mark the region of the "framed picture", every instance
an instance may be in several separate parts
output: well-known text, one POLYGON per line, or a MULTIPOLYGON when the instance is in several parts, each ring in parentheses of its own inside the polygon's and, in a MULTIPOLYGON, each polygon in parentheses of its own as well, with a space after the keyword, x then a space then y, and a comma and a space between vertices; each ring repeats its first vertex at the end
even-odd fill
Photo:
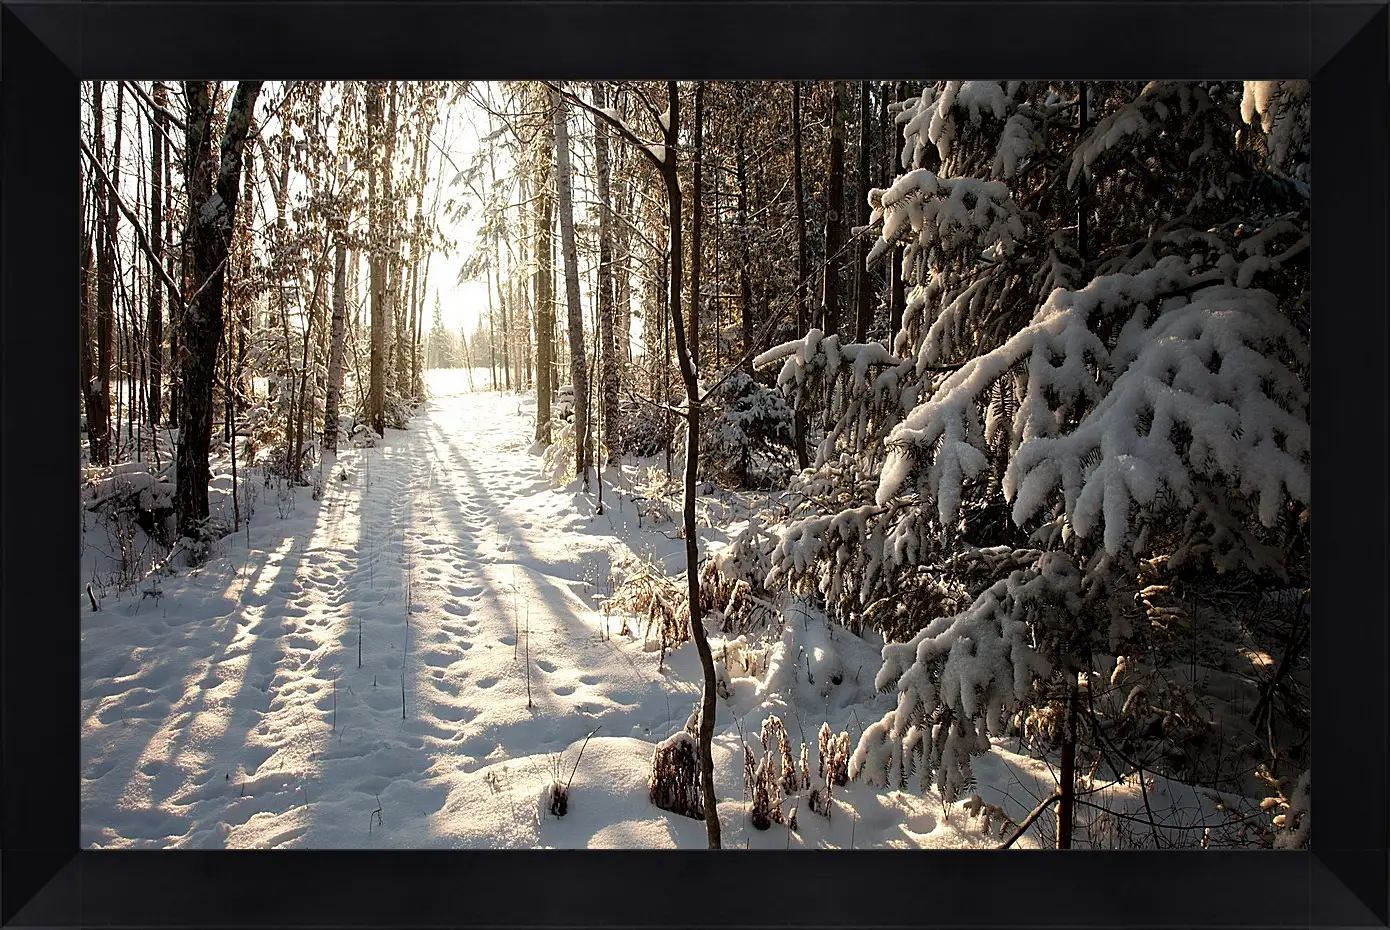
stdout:
POLYGON ((1387 926, 1385 496, 1378 473, 1387 336, 1387 10, 1378 4, 542 3, 144 4, 5 3, 0 90, 3 195, 4 837, 2 921, 16 925, 654 925, 729 924, 1387 926), (43 532, 77 491, 77 538, 43 532), (1314 831, 1313 755, 1322 760, 1314 831))

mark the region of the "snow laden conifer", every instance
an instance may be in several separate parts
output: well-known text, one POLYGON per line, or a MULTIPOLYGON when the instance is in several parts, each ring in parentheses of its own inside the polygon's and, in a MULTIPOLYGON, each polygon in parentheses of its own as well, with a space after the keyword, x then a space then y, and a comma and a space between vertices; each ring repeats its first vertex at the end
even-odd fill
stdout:
POLYGON ((866 729, 850 760, 850 775, 897 788, 916 778, 951 800, 972 786, 971 759, 1015 726, 1022 712, 1077 695, 1077 677, 1098 653, 1116 654, 1145 633, 1134 604, 1140 566, 1167 562, 1284 576, 1290 518, 1310 505, 1308 265, 1308 89, 1298 82, 1099 84, 944 82, 895 107, 903 141, 897 179, 868 195, 871 265, 902 249, 902 274, 911 287, 894 343, 851 344, 818 329, 762 354, 758 366, 781 365, 777 383, 798 410, 816 410, 825 426, 811 467, 794 482, 804 501, 779 529, 767 583, 824 598, 829 611, 850 623, 877 626, 889 640, 875 684, 898 695, 897 707, 866 729))
POLYGON ((710 405, 713 412, 702 421, 702 434, 699 446, 702 465, 709 473, 717 474, 741 487, 753 484, 765 485, 773 478, 784 479, 787 469, 779 462, 793 446, 793 416, 781 393, 761 385, 745 372, 737 370, 710 392, 710 405))

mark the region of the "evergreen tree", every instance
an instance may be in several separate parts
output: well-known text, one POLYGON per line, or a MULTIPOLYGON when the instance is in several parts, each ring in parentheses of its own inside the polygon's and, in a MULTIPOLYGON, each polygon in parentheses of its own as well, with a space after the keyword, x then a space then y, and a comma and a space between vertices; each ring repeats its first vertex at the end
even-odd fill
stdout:
POLYGON ((1303 85, 1166 82, 1103 85, 945 82, 894 109, 904 140, 902 173, 888 188, 872 190, 873 263, 903 246, 902 272, 911 288, 894 344, 847 344, 818 330, 764 353, 759 364, 783 363, 778 381, 800 409, 822 407, 832 425, 796 488, 807 500, 782 529, 769 580, 818 594, 848 622, 875 624, 891 637, 876 684, 899 694, 897 707, 863 732, 851 772, 879 784, 904 785, 913 773, 951 799, 972 784, 970 760, 1033 708, 1060 701, 1066 720, 1076 715, 1077 678, 1097 652, 1116 654, 1144 638, 1132 608, 1144 565, 1204 560, 1219 568, 1286 574, 1287 508, 1309 505, 1307 92, 1303 85))

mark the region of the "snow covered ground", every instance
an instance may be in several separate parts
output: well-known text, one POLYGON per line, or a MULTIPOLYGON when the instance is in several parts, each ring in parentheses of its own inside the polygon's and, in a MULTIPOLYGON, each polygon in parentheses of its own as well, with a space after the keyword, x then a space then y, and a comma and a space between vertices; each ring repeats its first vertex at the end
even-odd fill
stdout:
MULTIPOLYGON (((207 565, 130 591, 93 613, 82 591, 82 844, 91 847, 527 848, 540 847, 705 847, 705 825, 650 805, 647 784, 654 744, 682 727, 699 695, 700 670, 691 644, 665 654, 644 636, 645 617, 628 624, 597 609, 616 571, 640 559, 677 573, 683 566, 677 525, 638 512, 635 468, 625 475, 626 494, 606 487, 607 512, 596 516, 593 495, 576 485, 555 490, 541 476, 541 455, 530 441, 532 404, 513 394, 469 393, 462 371, 428 372, 432 398, 406 431, 390 430, 378 448, 344 450, 324 465, 322 499, 300 488, 291 503, 259 507, 250 529, 221 540, 207 565), (549 815, 543 798, 557 771, 572 782, 567 815, 549 815)), ((731 669, 730 695, 720 701, 714 752, 726 847, 980 847, 999 843, 960 803, 945 810, 937 798, 852 785, 838 790, 830 820, 802 809, 796 834, 779 824, 764 832, 749 826, 741 739, 753 743, 770 712, 782 716, 796 751, 805 738, 816 774, 816 734, 824 720, 853 738, 891 707, 892 696, 873 693, 879 648, 794 605, 749 662, 731 669)), ((1006 750, 1009 740, 976 766, 980 796, 1019 820, 1053 787, 1046 764, 1006 750)), ((756 502, 724 495, 701 501, 713 525, 701 535, 711 549, 728 540, 756 502)), ((1211 805, 1178 785, 1173 809, 1207 814, 1211 805)), ((1120 803, 1139 790, 1131 785, 1112 792, 1120 803)), ((725 644, 711 631, 717 658, 725 644)))

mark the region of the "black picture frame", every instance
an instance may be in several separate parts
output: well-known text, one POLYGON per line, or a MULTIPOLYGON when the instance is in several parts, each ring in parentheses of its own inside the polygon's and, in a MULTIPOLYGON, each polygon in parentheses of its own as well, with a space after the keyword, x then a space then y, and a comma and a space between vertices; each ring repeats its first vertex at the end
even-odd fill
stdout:
POLYGON ((555 2, 158 2, 36 0, 0 4, 0 585, 0 768, 0 923, 18 926, 937 926, 1388 926, 1388 680, 1387 455, 1388 313, 1388 12, 1384 3, 1234 2, 555 2), (1117 78, 1311 78, 1316 162, 1312 414, 1318 465, 1312 476, 1320 511, 1313 556, 1321 621, 1313 626, 1313 752, 1322 762, 1312 852, 759 852, 198 852, 130 853, 79 850, 77 527, 64 521, 76 474, 77 319, 64 308, 76 288, 78 80, 217 77, 422 79, 572 77, 791 78, 968 77, 984 69, 996 77, 1117 78))

